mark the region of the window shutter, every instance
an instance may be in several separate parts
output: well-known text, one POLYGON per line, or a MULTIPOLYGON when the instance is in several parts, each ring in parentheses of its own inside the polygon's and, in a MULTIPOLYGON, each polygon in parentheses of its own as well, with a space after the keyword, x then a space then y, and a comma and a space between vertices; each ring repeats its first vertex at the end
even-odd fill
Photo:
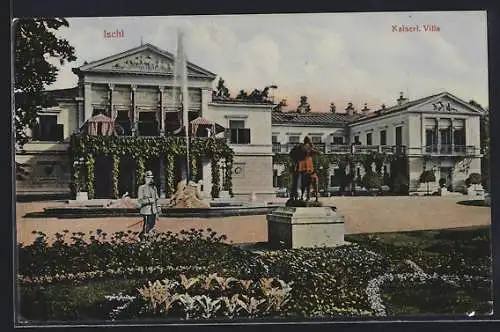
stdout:
POLYGON ((238 129, 232 128, 234 129, 230 129, 230 142, 234 144, 238 144, 240 143, 238 139, 238 129))
POLYGON ((64 125, 62 124, 57 124, 56 127, 56 135, 57 141, 63 141, 64 139, 64 125))
POLYGON ((242 144, 250 144, 251 139, 250 138, 250 129, 248 128, 244 128, 246 129, 240 129, 240 133, 241 137, 240 140, 242 144))

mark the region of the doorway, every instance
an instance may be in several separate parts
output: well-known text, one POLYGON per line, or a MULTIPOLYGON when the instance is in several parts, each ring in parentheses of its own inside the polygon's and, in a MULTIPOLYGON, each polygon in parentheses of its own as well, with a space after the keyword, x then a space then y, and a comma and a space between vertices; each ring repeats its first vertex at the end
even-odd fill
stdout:
POLYGON ((108 198, 112 197, 112 160, 110 156, 98 156, 95 161, 95 177, 94 181, 95 193, 95 198, 108 198))

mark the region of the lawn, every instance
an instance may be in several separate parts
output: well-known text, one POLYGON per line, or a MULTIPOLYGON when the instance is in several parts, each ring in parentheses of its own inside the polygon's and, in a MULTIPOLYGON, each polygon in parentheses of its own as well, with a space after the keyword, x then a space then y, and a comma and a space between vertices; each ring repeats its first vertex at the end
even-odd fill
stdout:
POLYGON ((132 320, 159 318, 175 321, 188 319, 293 318, 303 319, 324 317, 338 319, 356 316, 397 316, 439 314, 462 315, 474 311, 476 315, 489 313, 491 309, 491 282, 490 227, 479 228, 349 235, 345 239, 352 244, 335 248, 316 248, 269 251, 256 253, 224 243, 227 238, 210 230, 193 229, 176 234, 163 232, 142 243, 131 238, 131 232, 121 232, 109 236, 99 231, 91 234, 75 233, 58 234, 55 242, 47 244, 47 237, 42 233, 32 245, 19 247, 19 322, 109 321, 132 320))

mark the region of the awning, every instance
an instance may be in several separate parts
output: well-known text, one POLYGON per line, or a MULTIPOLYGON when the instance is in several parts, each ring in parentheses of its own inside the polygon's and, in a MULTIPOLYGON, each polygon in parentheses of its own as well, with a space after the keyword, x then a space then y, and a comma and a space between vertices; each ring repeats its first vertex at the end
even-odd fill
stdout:
POLYGON ((209 137, 225 131, 224 127, 214 122, 201 117, 198 117, 190 122, 191 128, 191 133, 193 137, 196 135, 197 131, 200 126, 205 127, 210 130, 209 137))
POLYGON ((86 121, 87 129, 89 135, 93 135, 95 136, 99 135, 106 136, 112 135, 114 131, 114 122, 111 118, 106 116, 102 114, 97 114, 86 121))

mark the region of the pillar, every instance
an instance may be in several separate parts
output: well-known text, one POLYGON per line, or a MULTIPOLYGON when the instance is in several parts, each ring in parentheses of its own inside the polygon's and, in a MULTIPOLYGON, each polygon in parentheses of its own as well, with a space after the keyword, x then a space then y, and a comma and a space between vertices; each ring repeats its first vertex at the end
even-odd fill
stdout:
POLYGON ((437 121, 437 145, 438 153, 442 152, 441 151, 441 143, 440 126, 440 118, 438 118, 437 121))
POLYGON ((131 113, 132 117, 131 121, 132 125, 132 136, 137 136, 138 130, 138 113, 136 109, 136 95, 135 95, 137 87, 136 85, 131 85, 131 113))
POLYGON ((163 86, 159 86, 159 97, 160 103, 159 101, 160 121, 160 136, 165 136, 165 110, 163 104, 164 106, 165 96, 165 90, 163 86))
POLYGON ((91 118, 92 116, 93 109, 92 108, 92 83, 88 82, 84 82, 84 118, 82 122, 83 123, 87 120, 91 118))
POLYGON ((117 115, 113 104, 114 104, 113 96, 115 84, 108 84, 109 92, 109 97, 110 113, 110 117, 114 120, 115 120, 117 115))
POLYGON ((424 114, 421 114, 421 152, 425 151, 425 148, 427 144, 426 140, 426 136, 425 119, 424 114))
POLYGON ((454 153, 455 151, 454 133, 454 118, 451 118, 451 153, 454 153))
POLYGON ((210 118, 211 117, 207 114, 208 112, 208 105, 212 100, 212 90, 208 88, 202 88, 201 93, 200 117, 201 116, 206 118, 210 118))

